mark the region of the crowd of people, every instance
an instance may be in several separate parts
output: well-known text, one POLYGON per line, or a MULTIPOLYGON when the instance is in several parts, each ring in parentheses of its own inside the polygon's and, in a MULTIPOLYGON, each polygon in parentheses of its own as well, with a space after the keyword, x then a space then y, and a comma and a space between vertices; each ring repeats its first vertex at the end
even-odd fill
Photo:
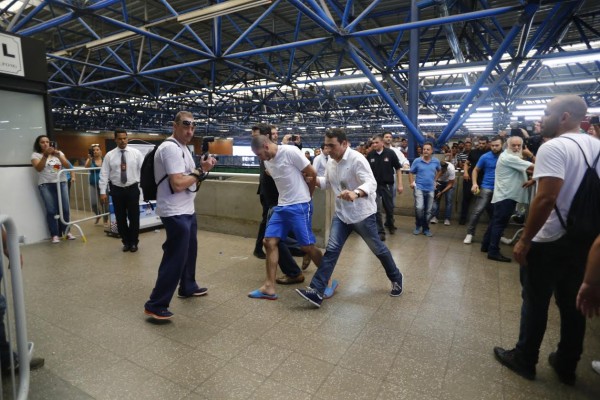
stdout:
MULTIPOLYGON (((585 160, 597 160, 600 153, 600 121, 592 118, 587 135, 579 127, 587 112, 585 101, 577 96, 559 96, 550 102, 533 138, 518 128, 513 129, 510 136, 477 137, 475 149, 471 138, 443 147, 437 155, 433 143, 425 142, 417 148, 417 157, 409 163, 406 138, 393 143, 393 135, 387 132, 353 148, 343 129, 328 129, 314 158, 302 151, 300 135, 286 135, 280 143, 276 127, 261 124, 252 128, 251 148, 260 161, 259 194, 263 211, 253 255, 265 260, 266 276, 262 285, 248 294, 251 299, 277 300, 277 284, 299 284, 305 281, 303 271, 312 263, 318 268, 308 287, 295 291, 315 308, 334 295, 338 282, 332 275, 348 235, 355 231, 379 260, 390 282, 390 296, 399 297, 404 289, 403 275, 384 241, 398 230, 394 217, 395 196, 404 194, 403 172, 407 172, 414 205, 415 221, 414 235, 433 236, 429 226, 443 219, 446 226, 451 224, 454 192, 460 184, 456 175, 462 173, 462 199, 458 223, 466 226, 465 244, 473 244, 480 216, 486 211, 490 221, 481 240, 481 250, 493 261, 511 262, 512 258, 502 254, 500 248, 503 232, 519 206, 530 204, 526 224, 511 254, 520 266, 523 302, 519 337, 514 349, 494 348, 495 357, 502 364, 527 379, 535 379, 540 346, 545 332, 550 297, 555 294, 561 317, 561 340, 556 351, 550 354, 549 361, 563 383, 575 384, 575 371, 582 352, 586 317, 600 314, 600 235, 592 245, 572 241, 559 218, 567 213, 586 168, 585 160), (335 201, 329 237, 324 253, 318 248, 312 231, 313 193, 317 190, 332 190, 335 201), (302 266, 298 265, 293 256, 303 256, 302 266), (442 197, 446 208, 442 218, 440 212, 442 197), (283 274, 277 278, 278 265, 283 274)), ((195 192, 217 162, 212 156, 202 157, 198 167, 187 147, 193 136, 196 123, 191 113, 183 111, 175 116, 172 136, 157 148, 154 169, 158 182, 157 209, 166 231, 166 239, 154 289, 144 307, 144 313, 153 319, 164 320, 174 317, 168 306, 177 289, 179 298, 201 297, 209 291, 196 282, 197 230, 194 206, 195 192)), ((98 146, 90 152, 89 166, 101 167, 100 173, 90 175, 90 192, 99 193, 101 204, 96 204, 94 211, 100 215, 109 191, 113 198, 123 251, 136 252, 138 247, 141 153, 128 145, 127 131, 115 130, 116 147, 103 158, 98 146)), ((64 226, 54 218, 58 208, 56 185, 58 178, 66 186, 64 175, 59 178, 58 171, 69 166, 64 154, 57 150, 45 135, 35 141, 32 164, 39 174, 38 184, 47 212, 48 227, 54 243, 64 232, 64 226)), ((63 214, 68 221, 68 198, 62 198, 63 214)))

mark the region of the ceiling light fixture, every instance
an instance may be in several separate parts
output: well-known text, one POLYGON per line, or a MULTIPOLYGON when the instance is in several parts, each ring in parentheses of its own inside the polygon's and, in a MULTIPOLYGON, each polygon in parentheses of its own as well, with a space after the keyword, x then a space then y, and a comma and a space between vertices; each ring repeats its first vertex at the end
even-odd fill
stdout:
POLYGON ((536 87, 561 86, 565 85, 569 85, 592 84, 597 83, 600 81, 596 78, 591 78, 587 79, 572 80, 556 81, 545 82, 535 83, 531 83, 526 86, 531 88, 536 87))
POLYGON ((576 56, 564 56, 546 59, 542 60, 542 64, 548 66, 571 65, 581 63, 588 63, 598 61, 600 61, 600 53, 596 53, 592 54, 588 54, 576 56))
MULTIPOLYGON (((431 91, 432 96, 433 95, 442 95, 449 94, 466 93, 470 92, 474 89, 470 88, 460 88, 462 89, 457 89, 437 90, 431 91)), ((489 87, 482 87, 478 90, 483 91, 487 91, 489 87)))
POLYGON ((435 70, 419 71, 419 77, 441 76, 448 75, 465 74, 463 73, 483 72, 486 68, 485 64, 480 66, 478 66, 455 68, 439 69, 435 70))
POLYGON ((140 35, 135 32, 131 31, 126 31, 112 35, 99 39, 91 41, 85 44, 85 48, 90 50, 94 50, 102 48, 127 42, 140 37, 140 35))
POLYGON ((272 0, 231 0, 216 4, 194 11, 177 16, 177 21, 182 24, 187 25, 202 21, 203 21, 230 14, 235 13, 257 7, 262 5, 271 4, 272 0))

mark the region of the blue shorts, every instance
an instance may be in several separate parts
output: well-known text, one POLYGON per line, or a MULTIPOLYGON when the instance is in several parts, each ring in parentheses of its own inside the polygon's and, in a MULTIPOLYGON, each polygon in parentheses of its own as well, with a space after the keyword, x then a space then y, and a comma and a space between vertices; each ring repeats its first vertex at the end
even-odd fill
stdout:
POLYGON ((299 246, 306 246, 314 244, 316 240, 312 230, 312 217, 313 211, 312 200, 311 202, 282 206, 277 206, 273 208, 273 212, 267 223, 265 238, 278 238, 282 240, 286 239, 291 230, 294 234, 299 246))

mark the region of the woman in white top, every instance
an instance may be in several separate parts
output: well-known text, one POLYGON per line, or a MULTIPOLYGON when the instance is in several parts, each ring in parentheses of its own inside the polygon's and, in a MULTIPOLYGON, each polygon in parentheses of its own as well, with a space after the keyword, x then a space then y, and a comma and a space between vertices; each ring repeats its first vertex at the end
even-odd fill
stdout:
MULTIPOLYGON (((38 180, 38 187, 46 209, 46 217, 47 223, 52 239, 52 243, 59 243, 60 239, 67 227, 54 217, 59 214, 57 184, 59 171, 64 168, 70 168, 69 163, 64 154, 50 145, 49 137, 41 135, 36 138, 34 145, 34 151, 31 157, 31 162, 36 171, 39 173, 38 180)), ((65 174, 60 174, 60 191, 64 220, 68 222, 70 218, 69 209, 69 203, 67 183, 67 178, 65 174)), ((69 232, 65 238, 71 240, 76 239, 69 232)))

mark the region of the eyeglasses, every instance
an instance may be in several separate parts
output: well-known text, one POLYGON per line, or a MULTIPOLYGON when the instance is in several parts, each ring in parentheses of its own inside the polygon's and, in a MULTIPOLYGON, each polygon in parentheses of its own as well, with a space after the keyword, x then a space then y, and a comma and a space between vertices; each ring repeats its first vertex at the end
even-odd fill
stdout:
POLYGON ((196 127, 197 125, 195 121, 183 120, 178 123, 182 124, 183 126, 190 127, 196 127))

